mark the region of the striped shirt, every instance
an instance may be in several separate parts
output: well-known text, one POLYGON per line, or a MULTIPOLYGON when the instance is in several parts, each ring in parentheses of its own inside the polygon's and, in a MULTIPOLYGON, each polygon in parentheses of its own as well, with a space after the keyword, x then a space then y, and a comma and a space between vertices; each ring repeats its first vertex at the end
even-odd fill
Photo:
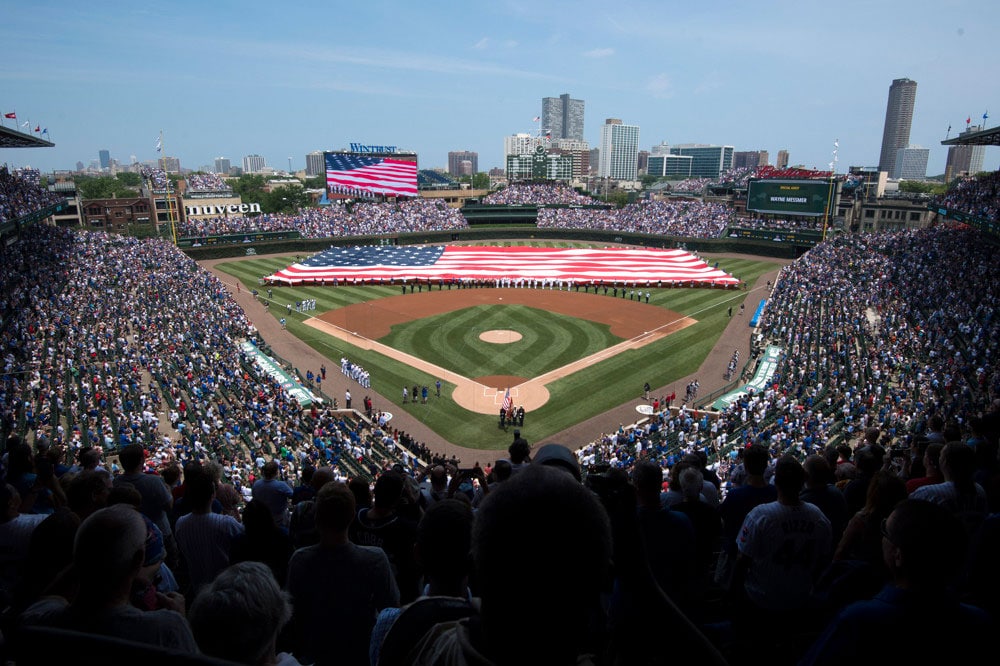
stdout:
POLYGON ((177 520, 175 537, 179 548, 186 561, 192 585, 195 590, 210 582, 224 569, 229 565, 231 545, 234 539, 244 533, 244 526, 230 516, 212 513, 202 514, 191 513, 183 516, 177 520))
POLYGON ((987 498, 985 491, 978 483, 974 483, 974 493, 960 493, 954 482, 949 481, 942 483, 922 486, 911 493, 909 499, 929 501, 944 507, 956 516, 962 523, 969 535, 974 534, 989 513, 987 498))
POLYGON ((805 606, 809 599, 816 574, 829 558, 831 543, 831 524, 817 506, 805 502, 792 506, 775 501, 760 505, 752 509, 744 520, 737 543, 739 551, 752 560, 746 577, 745 588, 749 599, 759 607, 774 610, 791 610, 805 606))

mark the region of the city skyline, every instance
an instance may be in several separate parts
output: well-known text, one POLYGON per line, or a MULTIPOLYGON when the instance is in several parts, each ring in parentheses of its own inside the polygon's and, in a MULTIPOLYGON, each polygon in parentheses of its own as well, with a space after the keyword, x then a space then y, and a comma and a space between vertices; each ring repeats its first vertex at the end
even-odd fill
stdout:
MULTIPOLYGON (((839 140, 838 168, 878 165, 888 83, 904 77, 920 83, 920 99, 914 113, 909 144, 929 147, 928 175, 943 174, 948 150, 940 144, 1000 105, 997 88, 983 83, 998 78, 990 26, 1000 25, 1000 7, 957 1, 945 5, 922 0, 903 8, 849 1, 836 8, 781 2, 751 5, 724 1, 711 7, 665 7, 659 3, 559 2, 541 13, 529 3, 513 0, 456 12, 395 2, 354 5, 339 14, 336 32, 300 19, 329 10, 328 5, 306 1, 295 13, 284 7, 179 1, 148 6, 114 0, 94 6, 42 0, 28 12, 8 13, 0 31, 8 56, 0 77, 0 111, 46 128, 55 148, 0 150, 0 162, 50 171, 92 161, 103 148, 120 162, 154 160, 156 139, 163 130, 163 150, 189 169, 212 164, 216 156, 262 155, 274 168, 303 170, 308 152, 345 148, 352 142, 394 145, 418 152, 421 168, 446 168, 448 151, 463 149, 478 152, 480 171, 503 165, 503 137, 537 130, 540 100, 566 94, 587 104, 583 140, 599 146, 602 120, 615 116, 641 127, 642 151, 660 143, 732 145, 739 151, 788 149, 792 164, 826 170, 839 140), (898 41, 921 46, 885 55, 875 45, 898 41), (662 58, 663 39, 683 58, 662 58)), ((984 169, 997 169, 1000 150, 986 150, 984 169)))

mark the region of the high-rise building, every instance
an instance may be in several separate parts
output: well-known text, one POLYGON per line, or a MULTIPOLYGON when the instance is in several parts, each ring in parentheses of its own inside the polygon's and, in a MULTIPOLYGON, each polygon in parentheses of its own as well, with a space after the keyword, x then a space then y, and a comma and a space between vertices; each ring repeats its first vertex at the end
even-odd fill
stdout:
POLYGON ((256 154, 252 154, 243 157, 243 169, 244 173, 260 173, 266 166, 266 161, 264 157, 256 154))
POLYGON ((651 151, 651 156, 657 156, 668 155, 670 154, 669 145, 665 140, 659 144, 652 146, 651 151))
POLYGON ((899 174, 894 171, 897 160, 897 151, 908 147, 916 95, 917 83, 907 78, 893 80, 890 86, 883 133, 883 137, 879 161, 879 169, 888 172, 890 178, 900 178, 899 174))
MULTIPOLYGON (((985 152, 985 145, 957 145, 949 147, 945 172, 945 181, 950 183, 952 179, 963 174, 973 175, 983 170, 985 152)), ((982 130, 982 126, 968 126, 964 132, 960 133, 960 137, 982 130)))
POLYGON ((735 151, 733 157, 733 169, 750 168, 754 168, 767 165, 768 155, 767 151, 735 151))
POLYGON ((585 178, 589 176, 591 172, 591 161, 590 157, 591 151, 588 142, 583 140, 565 139, 555 139, 551 143, 550 153, 568 155, 572 157, 573 161, 573 178, 585 178))
POLYGON ((504 137, 504 161, 506 162, 508 157, 512 155, 518 156, 523 155, 533 155, 537 147, 547 142, 543 138, 524 133, 520 133, 504 137))
POLYGON ((892 172, 894 174, 893 178, 912 180, 922 180, 926 178, 926 173, 929 156, 929 149, 918 146, 907 146, 909 147, 897 149, 896 158, 892 172))
POLYGON ((508 182, 505 169, 498 167, 493 167, 488 172, 490 187, 492 189, 497 186, 507 184, 508 182))
POLYGON ((325 159, 323 151, 314 151, 307 154, 305 159, 306 165, 306 177, 313 176, 325 175, 326 171, 325 159))
POLYGON ((601 128, 601 135, 600 158, 598 173, 599 177, 622 181, 633 181, 637 180, 639 134, 640 127, 636 125, 624 125, 620 119, 609 118, 601 128))
POLYGON ((787 150, 782 149, 778 151, 776 159, 776 168, 780 170, 787 169, 789 162, 789 154, 787 150))
POLYGON ((643 174, 647 173, 648 164, 648 160, 650 156, 650 151, 640 150, 638 153, 637 165, 638 173, 643 174))
POLYGON ((110 168, 111 163, 109 150, 105 149, 99 150, 99 161, 101 169, 106 169, 110 168))
POLYGON ((659 153, 649 155, 647 170, 648 175, 658 177, 674 176, 687 178, 692 176, 692 167, 693 157, 689 155, 685 156, 659 153))
POLYGON ((179 158, 170 156, 164 156, 158 160, 158 164, 166 173, 180 173, 180 165, 179 158))
POLYGON ((691 177, 716 178, 733 167, 733 155, 735 150, 733 146, 726 146, 702 144, 681 144, 670 147, 670 152, 674 155, 684 155, 693 157, 691 173, 691 177))
POLYGON ((448 154, 448 173, 453 176, 471 175, 478 172, 478 153, 473 151, 450 151, 448 154))
POLYGON ((543 134, 547 134, 552 139, 564 139, 583 140, 584 126, 584 115, 585 101, 572 99, 568 94, 562 94, 559 98, 547 97, 542 99, 542 113, 541 117, 543 134))
POLYGON ((231 161, 229 158, 221 157, 217 157, 214 161, 214 169, 215 173, 229 175, 231 168, 231 161))

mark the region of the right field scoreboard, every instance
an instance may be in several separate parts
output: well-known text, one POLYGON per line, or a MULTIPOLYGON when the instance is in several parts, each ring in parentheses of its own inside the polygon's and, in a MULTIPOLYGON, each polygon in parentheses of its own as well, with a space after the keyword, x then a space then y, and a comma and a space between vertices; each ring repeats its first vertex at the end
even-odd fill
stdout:
POLYGON ((795 216, 806 216, 819 217, 835 211, 833 204, 840 189, 840 182, 804 179, 800 180, 763 179, 749 181, 746 209, 753 212, 795 216))

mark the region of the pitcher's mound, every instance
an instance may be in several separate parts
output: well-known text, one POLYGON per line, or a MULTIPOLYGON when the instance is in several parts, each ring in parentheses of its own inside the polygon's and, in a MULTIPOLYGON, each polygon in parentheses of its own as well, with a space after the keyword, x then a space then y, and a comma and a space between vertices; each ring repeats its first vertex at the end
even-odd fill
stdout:
POLYGON ((513 330, 497 329, 483 332, 479 335, 479 339, 488 343, 504 344, 516 342, 522 339, 522 334, 513 330))

